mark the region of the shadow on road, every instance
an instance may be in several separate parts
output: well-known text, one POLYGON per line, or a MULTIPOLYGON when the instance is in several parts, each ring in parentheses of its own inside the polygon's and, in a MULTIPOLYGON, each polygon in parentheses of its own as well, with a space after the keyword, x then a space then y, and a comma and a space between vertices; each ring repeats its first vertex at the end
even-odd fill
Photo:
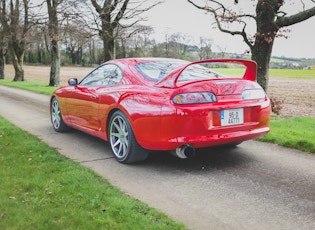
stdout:
MULTIPOLYGON (((215 147, 200 149, 196 149, 196 156, 188 159, 180 159, 171 155, 168 151, 151 151, 147 160, 126 166, 127 167, 135 167, 151 169, 157 169, 162 171, 166 170, 169 171, 178 170, 193 173, 207 172, 215 170, 223 170, 225 171, 234 170, 238 168, 244 168, 252 162, 255 161, 248 154, 244 153, 244 149, 241 145, 234 147, 215 147)), ((97 149, 103 149, 102 154, 104 154, 104 158, 108 159, 113 157, 109 143, 100 139, 76 130, 72 129, 65 134, 72 137, 74 142, 81 142, 84 140, 85 145, 90 148, 97 149)))
POLYGON ((196 156, 188 159, 180 159, 175 157, 171 155, 167 152, 162 152, 160 151, 151 153, 150 157, 144 162, 141 164, 145 164, 148 166, 152 166, 163 165, 163 167, 171 168, 175 168, 187 172, 196 172, 198 173, 202 171, 222 170, 235 169, 233 168, 243 167, 250 163, 254 159, 250 159, 250 157, 242 153, 242 147, 211 147, 213 148, 198 149, 196 152, 196 156))

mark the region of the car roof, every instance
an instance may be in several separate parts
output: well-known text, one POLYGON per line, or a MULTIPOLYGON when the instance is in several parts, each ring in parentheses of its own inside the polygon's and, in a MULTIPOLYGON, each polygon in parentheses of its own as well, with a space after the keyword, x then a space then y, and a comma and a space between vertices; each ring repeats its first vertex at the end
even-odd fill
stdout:
POLYGON ((156 61, 171 62, 178 62, 189 63, 189 61, 179 59, 169 58, 151 57, 143 57, 139 58, 130 58, 114 59, 107 62, 117 62, 125 64, 134 64, 144 62, 156 61))

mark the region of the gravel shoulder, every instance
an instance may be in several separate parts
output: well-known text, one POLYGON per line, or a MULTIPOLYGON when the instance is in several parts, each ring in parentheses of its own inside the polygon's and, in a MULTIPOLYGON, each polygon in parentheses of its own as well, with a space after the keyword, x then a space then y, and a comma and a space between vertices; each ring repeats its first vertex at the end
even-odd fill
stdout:
POLYGON ((315 118, 315 79, 297 79, 274 77, 269 80, 268 96, 275 97, 280 100, 283 100, 283 108, 280 115, 286 117, 298 116, 313 117, 315 118))

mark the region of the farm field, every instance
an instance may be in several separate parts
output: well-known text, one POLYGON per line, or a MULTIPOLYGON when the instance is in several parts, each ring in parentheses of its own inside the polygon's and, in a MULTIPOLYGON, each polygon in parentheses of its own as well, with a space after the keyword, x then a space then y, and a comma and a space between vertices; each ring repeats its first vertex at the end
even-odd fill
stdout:
MULTIPOLYGON (((283 101, 283 107, 280 115, 284 117, 300 116, 315 117, 315 70, 277 69, 271 69, 270 72, 269 87, 267 92, 269 97, 274 97, 283 101)), ((43 82, 48 84, 50 68, 49 66, 24 66, 25 74, 25 81, 43 82)), ((81 79, 93 69, 92 67, 80 67, 71 66, 67 67, 61 67, 61 84, 66 85, 69 78, 75 77, 81 79)), ((6 65, 5 72, 7 79, 13 79, 14 75, 14 70, 12 65, 6 65)), ((226 69, 223 71, 229 72, 229 74, 238 73, 238 69, 226 69)))

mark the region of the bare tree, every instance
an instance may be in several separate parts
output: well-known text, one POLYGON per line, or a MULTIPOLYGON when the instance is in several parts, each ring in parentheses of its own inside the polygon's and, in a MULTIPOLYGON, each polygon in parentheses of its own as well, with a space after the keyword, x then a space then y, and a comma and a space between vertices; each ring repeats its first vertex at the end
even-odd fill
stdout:
POLYGON ((191 36, 186 35, 181 33, 173 33, 175 34, 171 34, 169 38, 169 45, 171 49, 173 49, 175 58, 181 58, 181 59, 185 58, 185 57, 187 53, 188 43, 192 40, 191 36))
POLYGON ((50 64, 50 60, 48 50, 46 49, 45 38, 45 28, 43 25, 40 25, 32 27, 28 34, 29 38, 27 50, 26 51, 24 60, 29 63, 31 63, 50 64))
MULTIPOLYGON (((104 60, 105 61, 115 58, 115 40, 119 35, 120 30, 126 28, 132 28, 133 26, 137 31, 137 27, 134 27, 137 24, 142 20, 140 17, 141 14, 151 9, 155 6, 162 2, 158 1, 150 1, 150 6, 145 6, 148 1, 142 0, 143 1, 131 0, 104 0, 100 1, 94 0, 90 0, 97 14, 95 18, 95 24, 97 24, 97 29, 101 38, 103 42, 104 60)), ((135 34, 135 32, 131 32, 131 34, 135 34)))
POLYGON ((63 43, 65 44, 66 48, 67 55, 69 56, 71 60, 71 64, 75 65, 76 64, 80 64, 82 60, 82 57, 83 49, 89 45, 91 38, 91 34, 80 20, 77 21, 73 20, 70 24, 65 27, 61 28, 65 31, 63 32, 64 36, 63 43))
POLYGON ((212 46, 213 40, 208 38, 200 37, 200 45, 198 54, 200 59, 200 60, 205 59, 209 59, 211 55, 212 51, 212 46))
POLYGON ((134 57, 136 56, 140 56, 144 57, 147 56, 151 56, 151 54, 149 54, 150 50, 151 49, 148 49, 153 47, 153 42, 150 38, 150 37, 153 32, 153 28, 149 26, 137 25, 135 25, 134 28, 126 28, 122 30, 121 29, 119 35, 116 39, 116 43, 118 41, 119 45, 116 45, 116 49, 120 49, 121 50, 116 51, 116 55, 121 58, 130 56, 134 57))
MULTIPOLYGON (((248 13, 237 12, 233 5, 229 6, 221 1, 211 0, 205 0, 205 5, 199 5, 195 3, 195 0, 186 0, 196 7, 207 12, 211 13, 214 17, 217 26, 220 31, 226 33, 233 35, 241 36, 246 44, 248 45, 252 55, 252 60, 256 61, 258 65, 257 79, 259 84, 266 90, 268 89, 269 71, 269 65, 275 38, 279 36, 284 36, 281 29, 304 21, 315 15, 315 0, 309 0, 309 8, 306 9, 305 1, 301 1, 303 4, 303 8, 295 14, 289 15, 281 10, 284 4, 288 4, 289 0, 285 2, 284 0, 259 0, 255 3, 255 13, 250 14, 248 13), (250 21, 254 21, 256 28, 256 32, 252 33, 247 32, 249 23, 250 21), (238 29, 232 26, 234 25, 238 26, 238 29)), ((236 5, 240 1, 234 1, 236 5)))
POLYGON ((4 31, 9 37, 8 46, 9 44, 9 50, 15 71, 14 81, 24 81, 24 76, 23 61, 25 50, 27 43, 27 33, 30 28, 31 24, 29 13, 29 0, 24 0, 21 2, 18 0, 9 0, 9 6, 6 6, 7 0, 1 0, 0 5, 0 20, 3 27, 4 31))

